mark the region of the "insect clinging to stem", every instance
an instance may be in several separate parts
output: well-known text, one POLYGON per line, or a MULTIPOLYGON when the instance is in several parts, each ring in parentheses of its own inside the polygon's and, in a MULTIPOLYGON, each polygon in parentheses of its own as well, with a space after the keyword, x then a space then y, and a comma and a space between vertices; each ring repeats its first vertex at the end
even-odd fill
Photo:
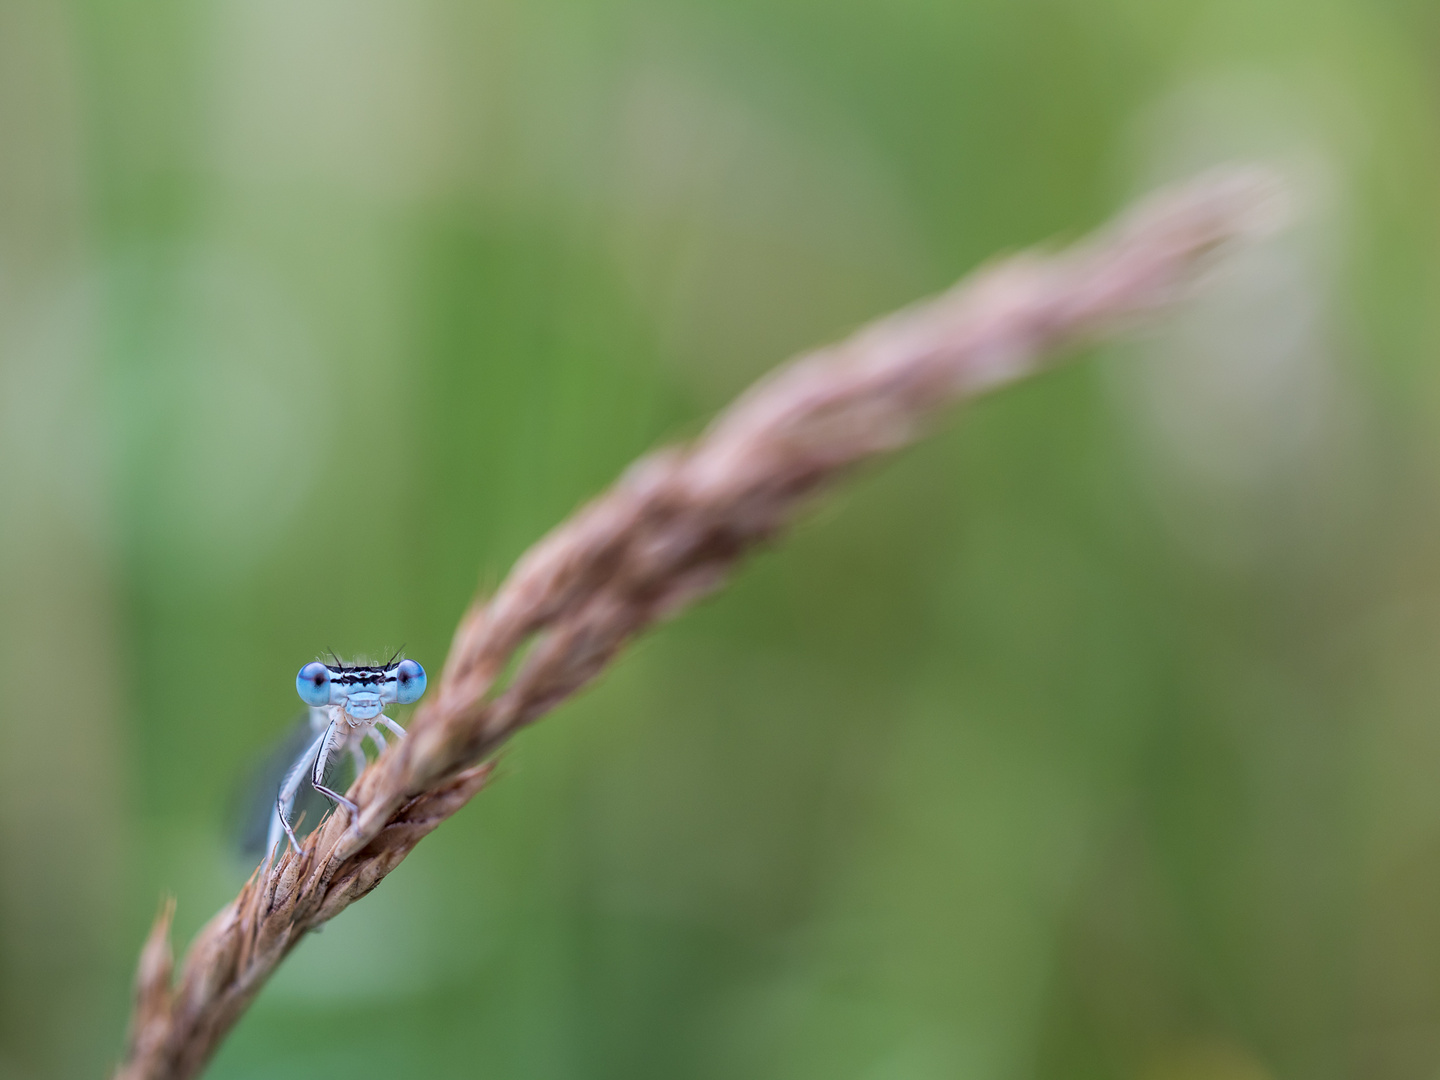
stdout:
POLYGON ((266 843, 265 861, 274 858, 282 833, 298 853, 300 844, 289 818, 302 785, 307 778, 316 791, 347 810, 353 828, 358 816, 357 804, 324 784, 326 769, 335 757, 348 750, 354 760, 357 776, 367 763, 361 741, 368 737, 379 752, 388 745, 379 725, 403 739, 406 731, 383 711, 389 704, 410 704, 419 700, 426 687, 426 675, 421 665, 412 659, 391 660, 381 665, 344 664, 332 655, 333 663, 311 662, 301 668, 296 679, 297 692, 309 708, 309 725, 314 738, 286 772, 279 787, 266 843))

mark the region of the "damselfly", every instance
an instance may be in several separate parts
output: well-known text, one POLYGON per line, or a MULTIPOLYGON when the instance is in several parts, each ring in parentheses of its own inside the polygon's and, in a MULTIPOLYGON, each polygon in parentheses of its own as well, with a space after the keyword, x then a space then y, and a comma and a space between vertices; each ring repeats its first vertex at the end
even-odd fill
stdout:
POLYGON ((300 697, 309 707, 308 725, 313 738, 289 768, 279 786, 266 842, 266 861, 272 859, 283 834, 298 852, 300 845, 289 817, 307 779, 314 790, 348 811, 352 824, 358 819, 358 806, 325 784, 327 769, 334 759, 348 752, 354 761, 357 776, 367 763, 361 740, 369 738, 377 751, 383 751, 387 741, 379 729, 381 725, 398 737, 405 737, 404 729, 382 711, 388 704, 410 704, 421 698, 426 686, 426 675, 420 664, 411 659, 393 660, 380 665, 311 662, 302 667, 295 682, 300 697))

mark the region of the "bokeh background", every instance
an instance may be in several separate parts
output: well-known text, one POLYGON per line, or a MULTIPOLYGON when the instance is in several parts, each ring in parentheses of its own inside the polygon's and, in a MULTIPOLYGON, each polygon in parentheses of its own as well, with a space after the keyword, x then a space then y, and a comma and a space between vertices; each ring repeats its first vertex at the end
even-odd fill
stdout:
POLYGON ((120 1048, 133 959, 162 893, 178 896, 178 946, 234 891, 248 870, 231 849, 235 787, 296 715, 293 672, 321 652, 410 655, 438 668, 457 614, 531 542, 648 447, 692 434, 743 385, 780 359, 949 282, 993 253, 1084 230, 1150 184, 1238 156, 1276 162, 1302 191, 1301 224, 1219 276, 1191 306, 1132 339, 971 407, 927 444, 864 476, 710 603, 648 637, 589 692, 516 741, 498 781, 363 902, 300 947, 217 1057, 211 1077, 800 1078, 874 1080, 1421 1078, 1440 1076, 1440 15, 1432 0, 263 0, 0 0, 0 859, 0 1078, 100 1077, 120 1048))

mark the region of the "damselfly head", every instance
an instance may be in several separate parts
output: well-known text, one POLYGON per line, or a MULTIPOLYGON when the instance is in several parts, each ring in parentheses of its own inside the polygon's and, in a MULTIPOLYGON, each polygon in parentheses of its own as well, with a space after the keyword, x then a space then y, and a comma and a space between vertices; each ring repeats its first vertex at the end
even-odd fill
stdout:
POLYGON ((378 716, 389 703, 409 704, 419 700, 426 688, 426 676, 423 667, 413 660, 405 659, 381 665, 328 664, 316 661, 303 666, 296 679, 297 692, 305 703, 314 707, 339 706, 354 720, 368 720, 378 716))

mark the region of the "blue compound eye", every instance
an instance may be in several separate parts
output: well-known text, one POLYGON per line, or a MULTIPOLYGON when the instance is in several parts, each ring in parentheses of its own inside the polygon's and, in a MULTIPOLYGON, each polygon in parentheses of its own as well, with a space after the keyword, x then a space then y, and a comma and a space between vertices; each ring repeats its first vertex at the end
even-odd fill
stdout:
POLYGON ((425 691, 427 679, 424 670, 420 664, 407 658, 397 665, 395 675, 397 686, 397 703, 408 704, 418 701, 425 691))
POLYGON ((329 704, 331 675, 327 666, 319 662, 313 662, 304 666, 297 675, 296 683, 297 691, 302 700, 312 706, 323 706, 329 704))

